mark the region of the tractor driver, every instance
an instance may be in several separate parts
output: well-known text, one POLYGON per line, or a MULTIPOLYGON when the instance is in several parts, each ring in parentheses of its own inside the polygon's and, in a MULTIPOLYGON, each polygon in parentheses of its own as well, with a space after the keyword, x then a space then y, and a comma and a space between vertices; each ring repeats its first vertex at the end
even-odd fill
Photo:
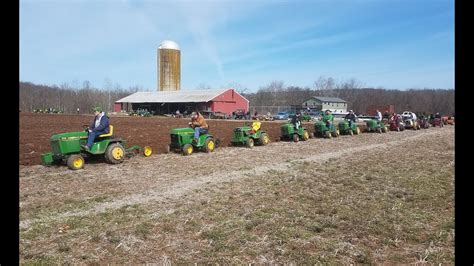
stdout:
POLYGON ((381 112, 377 109, 376 112, 376 116, 378 121, 382 121, 382 116, 381 112))
POLYGON ((191 117, 191 122, 189 122, 190 128, 191 126, 194 130, 194 137, 193 141, 194 143, 198 143, 198 139, 201 134, 206 134, 208 131, 208 125, 203 116, 198 112, 192 112, 191 117))
POLYGON ((291 122, 295 127, 297 131, 301 125, 301 115, 300 111, 297 111, 295 115, 292 118, 291 122))
POLYGON ((328 108, 325 112, 325 113, 322 118, 322 121, 325 122, 327 127, 330 127, 331 123, 333 123, 334 118, 332 114, 331 114, 329 109, 328 108))
POLYGON ((103 111, 101 107, 96 107, 92 110, 94 110, 95 117, 94 120, 88 129, 88 138, 87 145, 82 145, 82 147, 86 150, 90 150, 93 144, 96 137, 100 135, 109 133, 109 120, 107 116, 103 111))
POLYGON ((345 116, 345 120, 346 118, 349 122, 349 127, 352 127, 352 124, 356 122, 356 118, 358 117, 354 114, 353 110, 350 110, 348 114, 345 116))

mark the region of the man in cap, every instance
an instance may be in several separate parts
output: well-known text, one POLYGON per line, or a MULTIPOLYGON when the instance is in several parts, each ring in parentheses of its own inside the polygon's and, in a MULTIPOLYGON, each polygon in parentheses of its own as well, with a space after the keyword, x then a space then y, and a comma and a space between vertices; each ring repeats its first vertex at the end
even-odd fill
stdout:
POLYGON ((92 110, 94 110, 95 117, 94 120, 88 129, 88 138, 87 145, 82 145, 82 147, 86 150, 90 150, 93 144, 96 137, 100 135, 109 133, 109 120, 107 116, 103 111, 101 107, 96 107, 92 110))
POLYGON ((292 117, 291 122, 294 126, 296 129, 297 131, 301 125, 301 115, 300 111, 297 111, 295 115, 293 116, 292 117))
POLYGON ((346 118, 349 122, 349 126, 352 127, 352 124, 356 122, 357 117, 354 113, 353 110, 350 110, 348 114, 345 116, 345 120, 346 118))
POLYGON ((191 117, 191 122, 189 122, 189 124, 194 130, 194 137, 193 141, 194 143, 198 143, 198 139, 201 134, 206 134, 208 131, 208 125, 203 116, 198 112, 192 112, 191 117))

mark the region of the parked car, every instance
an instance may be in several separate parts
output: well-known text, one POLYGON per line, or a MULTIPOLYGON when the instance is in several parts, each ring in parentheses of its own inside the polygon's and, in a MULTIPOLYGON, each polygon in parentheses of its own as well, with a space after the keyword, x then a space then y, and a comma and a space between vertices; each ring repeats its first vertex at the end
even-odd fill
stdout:
POLYGON ((279 112, 274 116, 273 116, 275 120, 285 120, 289 119, 289 113, 287 112, 279 112))

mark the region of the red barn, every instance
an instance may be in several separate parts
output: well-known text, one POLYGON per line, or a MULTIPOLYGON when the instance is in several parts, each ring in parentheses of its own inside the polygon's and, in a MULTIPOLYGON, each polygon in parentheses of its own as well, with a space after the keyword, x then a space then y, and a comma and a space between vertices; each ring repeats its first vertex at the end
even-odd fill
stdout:
POLYGON ((174 91, 137 92, 115 102, 115 112, 119 112, 123 110, 128 111, 140 109, 146 109, 151 112, 153 111, 157 114, 173 114, 178 110, 182 113, 196 111, 206 111, 221 112, 226 114, 230 114, 235 111, 240 110, 249 111, 249 101, 233 89, 224 89, 222 90, 200 90, 186 91, 187 90, 174 91))
POLYGON ((366 112, 367 115, 371 115, 375 116, 376 114, 376 110, 378 109, 382 114, 382 115, 387 111, 391 114, 395 112, 395 110, 394 105, 378 105, 380 106, 374 105, 370 105, 372 106, 367 107, 366 112))

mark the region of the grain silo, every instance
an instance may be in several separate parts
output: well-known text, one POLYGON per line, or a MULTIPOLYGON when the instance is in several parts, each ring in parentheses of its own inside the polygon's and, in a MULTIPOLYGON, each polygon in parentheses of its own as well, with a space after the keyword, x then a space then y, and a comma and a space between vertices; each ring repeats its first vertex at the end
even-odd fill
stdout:
POLYGON ((158 91, 180 91, 180 49, 177 43, 169 40, 164 40, 161 44, 158 50, 158 91))

